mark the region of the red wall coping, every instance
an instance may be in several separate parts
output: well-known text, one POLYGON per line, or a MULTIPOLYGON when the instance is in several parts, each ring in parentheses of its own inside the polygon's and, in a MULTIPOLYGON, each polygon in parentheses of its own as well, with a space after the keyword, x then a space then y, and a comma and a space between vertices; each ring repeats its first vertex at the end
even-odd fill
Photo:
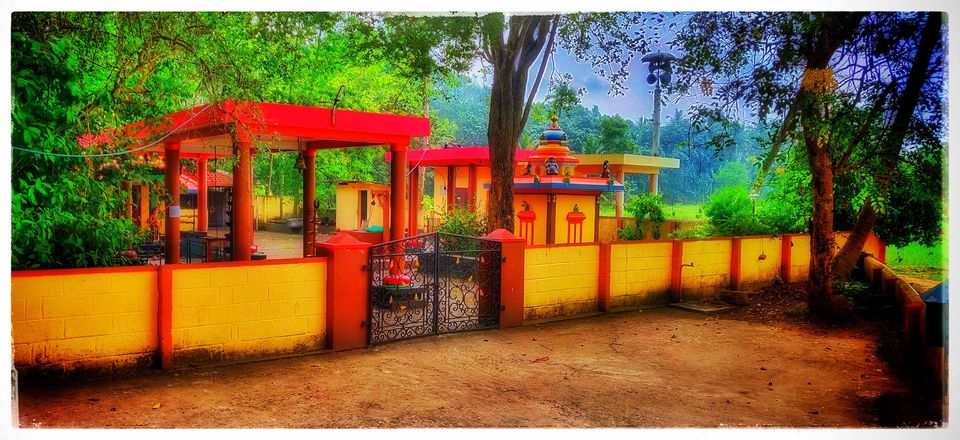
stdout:
POLYGON ((64 269, 40 269, 34 270, 12 271, 11 278, 45 276, 76 275, 105 274, 125 273, 138 272, 157 272, 160 266, 119 266, 117 267, 72 268, 64 269))
POLYGON ((238 261, 232 261, 208 263, 196 264, 190 264, 168 265, 169 266, 176 266, 172 270, 182 270, 201 269, 216 268, 239 267, 251 267, 277 265, 292 264, 299 264, 327 262, 327 257, 312 257, 304 258, 299 258, 264 260, 238 261))
POLYGON ((571 247, 584 246, 598 246, 602 243, 598 242, 590 242, 588 243, 570 243, 552 244, 530 245, 525 246, 525 248, 530 249, 553 248, 571 247))
MULTIPOLYGON (((44 276, 59 276, 126 273, 145 272, 158 272, 161 266, 121 266, 119 267, 87 268, 55 269, 50 269, 15 271, 11 272, 12 278, 44 276)), ((267 266, 272 265, 318 263, 327 261, 327 257, 313 257, 307 258, 280 259, 247 261, 234 261, 194 264, 164 265, 172 270, 182 270, 236 267, 267 266)))

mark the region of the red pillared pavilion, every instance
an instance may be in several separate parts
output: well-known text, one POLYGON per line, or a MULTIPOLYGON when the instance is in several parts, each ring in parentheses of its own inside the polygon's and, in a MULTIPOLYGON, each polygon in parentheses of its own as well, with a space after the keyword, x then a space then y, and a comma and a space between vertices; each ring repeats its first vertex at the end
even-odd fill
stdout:
MULTIPOLYGON (((158 122, 139 122, 128 125, 119 130, 84 136, 79 142, 91 147, 117 139, 132 140, 143 145, 155 143, 146 149, 135 144, 127 147, 134 155, 155 154, 164 157, 165 185, 168 203, 165 227, 165 260, 168 264, 179 263, 180 224, 179 220, 180 160, 186 158, 196 159, 200 165, 196 176, 197 190, 198 231, 206 231, 206 196, 209 177, 206 160, 214 157, 231 155, 237 158, 233 171, 233 211, 231 221, 231 249, 248 249, 253 243, 253 186, 252 159, 260 148, 273 152, 296 152, 304 156, 303 224, 304 257, 313 255, 314 201, 316 197, 315 154, 319 149, 371 146, 388 146, 391 154, 401 159, 391 164, 391 224, 397 225, 390 230, 390 239, 403 239, 406 157, 411 138, 430 135, 429 118, 404 116, 273 103, 226 101, 171 113, 158 118, 158 122)), ((232 260, 250 260, 248 252, 232 252, 232 260)))

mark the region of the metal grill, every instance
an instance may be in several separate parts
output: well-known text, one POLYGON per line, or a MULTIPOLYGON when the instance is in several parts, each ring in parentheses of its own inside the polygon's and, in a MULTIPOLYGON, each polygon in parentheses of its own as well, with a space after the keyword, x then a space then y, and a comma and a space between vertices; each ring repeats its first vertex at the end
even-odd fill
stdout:
POLYGON ((500 276, 501 248, 499 242, 473 237, 435 232, 372 246, 370 256, 370 291, 369 342, 373 344, 422 336, 492 328, 499 326, 500 304, 500 276))

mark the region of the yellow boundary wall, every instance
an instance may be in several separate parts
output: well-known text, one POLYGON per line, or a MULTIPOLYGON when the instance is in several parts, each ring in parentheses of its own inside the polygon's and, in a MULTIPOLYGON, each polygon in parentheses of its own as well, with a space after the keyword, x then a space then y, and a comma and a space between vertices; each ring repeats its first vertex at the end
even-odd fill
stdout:
MULTIPOLYGON (((14 365, 23 374, 71 375, 104 374, 159 365, 159 320, 160 270, 158 266, 28 271, 13 272, 11 281, 12 343, 14 365)), ((205 265, 182 265, 172 268, 172 330, 174 366, 260 357, 266 355, 315 351, 325 348, 327 259, 317 258, 247 263, 216 263, 205 265)))
POLYGON ((615 308, 662 304, 669 302, 670 295, 673 246, 672 241, 659 241, 655 242, 611 242, 610 288, 611 306, 615 308))
POLYGON ((125 269, 110 269, 94 270, 32 271, 28 274, 12 273, 11 288, 13 359, 16 367, 21 370, 32 369, 55 375, 75 371, 103 373, 135 367, 144 367, 152 364, 158 349, 157 319, 158 313, 158 271, 154 268, 125 269))
MULTIPOLYGON (((527 246, 525 253, 525 320, 553 318, 598 311, 606 307, 613 309, 668 304, 671 300, 674 244, 680 245, 682 254, 679 262, 685 265, 680 272, 680 295, 685 300, 714 298, 722 290, 731 288, 733 279, 733 238, 715 238, 703 240, 666 240, 614 241, 603 244, 610 247, 608 266, 604 267, 598 243, 579 245, 543 245, 527 246)), ((783 240, 789 240, 790 282, 801 282, 807 280, 810 257, 810 236, 798 234, 740 237, 739 290, 755 291, 780 281, 784 262, 783 240)), ((871 235, 863 252, 883 255, 882 241, 871 235)), ((837 241, 842 245, 848 233, 837 233, 837 241)))
POLYGON ((599 279, 599 243, 575 245, 534 246, 525 248, 524 293, 524 320, 544 319, 596 311, 599 279))

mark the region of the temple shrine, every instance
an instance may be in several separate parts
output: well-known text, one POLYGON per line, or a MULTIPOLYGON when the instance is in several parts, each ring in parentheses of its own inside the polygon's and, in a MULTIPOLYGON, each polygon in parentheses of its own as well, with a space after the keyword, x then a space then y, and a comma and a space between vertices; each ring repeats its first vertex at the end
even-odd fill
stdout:
MULTIPOLYGON (((606 154, 572 155, 567 145, 567 136, 555 116, 541 135, 537 150, 515 150, 514 209, 516 216, 514 235, 525 237, 528 244, 576 243, 615 240, 617 227, 623 222, 623 182, 628 174, 649 174, 651 193, 657 193, 659 171, 665 168, 679 168, 679 159, 631 154, 606 154), (606 191, 615 192, 616 217, 602 217, 599 210, 599 196, 606 191)), ((436 225, 436 216, 451 209, 472 209, 485 213, 490 179, 489 149, 485 146, 451 146, 440 149, 408 151, 409 194, 419 194, 422 174, 429 167, 433 168, 433 212, 424 212, 421 198, 410 197, 405 210, 407 231, 431 231, 436 225)), ((392 163, 391 153, 386 153, 386 161, 392 163)), ((345 185, 342 191, 350 191, 345 185)))

